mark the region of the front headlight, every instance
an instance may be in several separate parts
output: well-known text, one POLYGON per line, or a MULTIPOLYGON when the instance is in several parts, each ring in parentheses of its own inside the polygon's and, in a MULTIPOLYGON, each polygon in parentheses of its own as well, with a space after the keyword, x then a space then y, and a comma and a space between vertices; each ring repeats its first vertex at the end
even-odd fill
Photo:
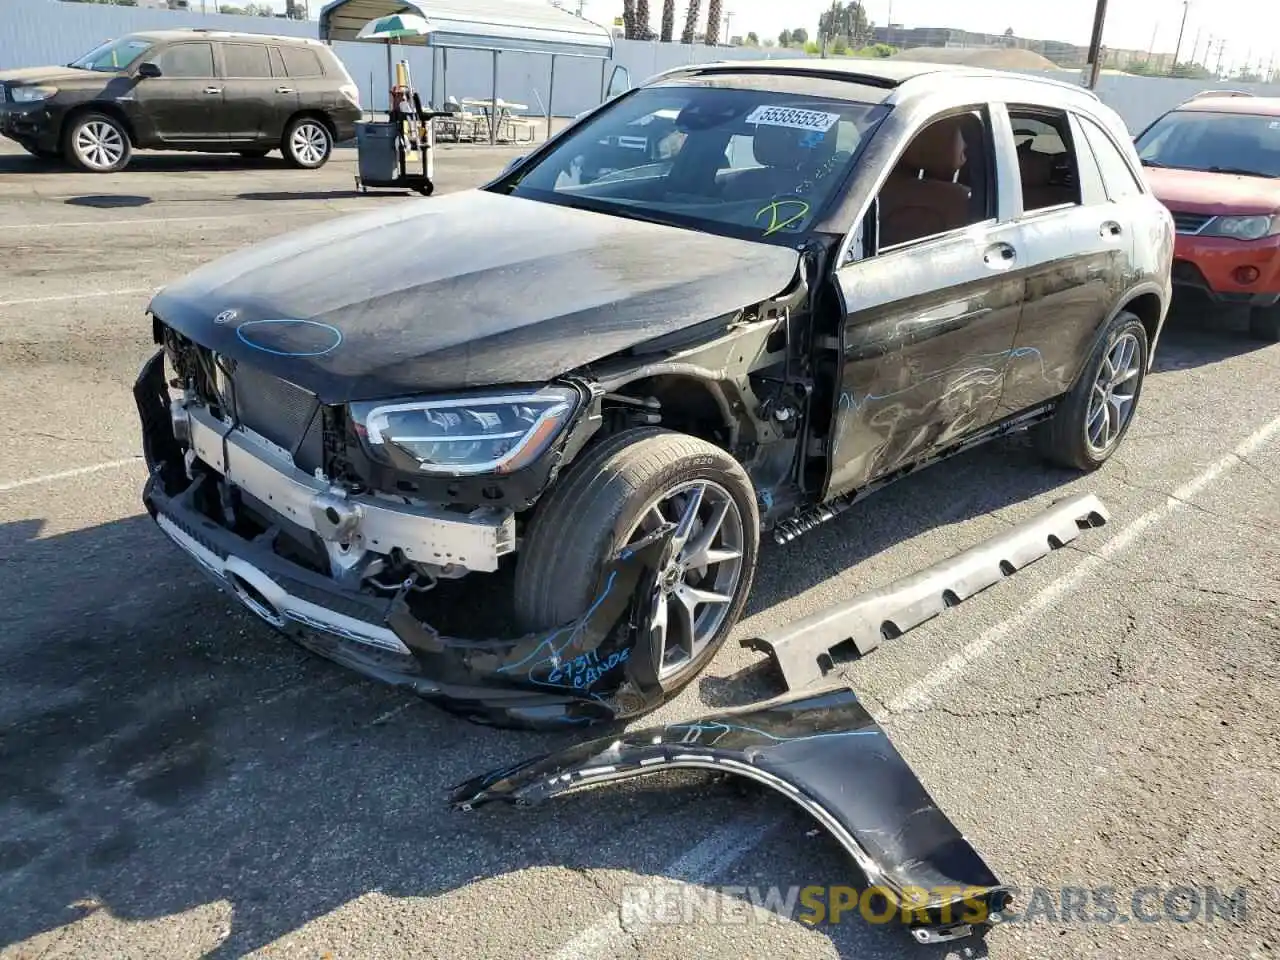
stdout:
POLYGON ((14 103, 30 103, 42 101, 55 96, 58 92, 58 88, 49 86, 20 86, 9 88, 14 103))
POLYGON ((546 387, 535 391, 486 396, 447 397, 391 402, 364 402, 350 404, 351 415, 375 456, 406 466, 406 459, 422 472, 445 476, 466 476, 491 473, 507 475, 525 466, 542 454, 570 420, 578 399, 577 393, 570 388, 546 387))
POLYGON ((1257 240, 1276 232, 1277 219, 1270 216, 1256 215, 1254 216, 1219 217, 1210 225, 1210 229, 1204 232, 1207 234, 1243 240, 1257 240))

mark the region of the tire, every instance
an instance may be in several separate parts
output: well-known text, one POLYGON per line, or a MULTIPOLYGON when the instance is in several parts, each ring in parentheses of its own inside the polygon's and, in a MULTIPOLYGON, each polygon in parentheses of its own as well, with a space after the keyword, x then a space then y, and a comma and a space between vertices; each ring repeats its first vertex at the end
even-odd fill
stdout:
POLYGON ((1259 340, 1272 343, 1280 342, 1280 305, 1270 307, 1252 309, 1249 320, 1249 332, 1252 337, 1259 340))
POLYGON ((1036 428, 1036 443, 1042 455, 1055 465, 1091 472, 1101 466, 1118 448, 1133 421, 1138 406, 1147 368, 1149 351, 1146 331, 1138 317, 1122 310, 1110 323, 1073 388, 1060 403, 1052 419, 1036 428), (1121 363, 1124 369, 1117 374, 1126 378, 1101 387, 1105 396, 1095 395, 1095 389, 1107 363, 1121 363), (1105 425, 1097 420, 1099 409, 1094 400, 1101 400, 1107 421, 1105 425), (1133 384, 1123 408, 1111 400, 1126 396, 1124 389, 1133 384), (1105 427, 1109 431, 1104 442, 1094 442, 1103 438, 1097 431, 1105 427), (1118 353, 1122 344, 1126 347, 1123 353, 1118 353))
POLYGON ((238 151, 238 155, 245 159, 261 159, 266 157, 271 152, 267 149, 248 149, 238 151))
MULTIPOLYGON (((725 451, 696 437, 648 427, 622 431, 589 446, 539 504, 521 547, 514 585, 515 614, 528 630, 552 629, 580 617, 600 591, 602 571, 622 547, 656 525, 649 507, 675 493, 663 508, 674 521, 696 487, 703 489, 699 525, 724 505, 725 518, 711 542, 724 557, 740 547, 740 558, 713 561, 673 581, 669 601, 671 663, 663 667, 661 679, 667 698, 683 688, 711 661, 742 613, 752 583, 758 550, 759 520, 753 487, 743 468, 725 451), (689 588, 732 598, 726 602, 685 605, 689 588), (734 572, 736 562, 736 579, 730 593, 727 575, 734 572), (688 634, 690 624, 702 633, 688 634)), ((689 547, 697 547, 700 525, 689 538, 689 547)))
POLYGON ((111 173, 122 169, 130 162, 132 147, 128 133, 120 121, 106 113, 86 112, 73 117, 65 132, 63 150, 64 158, 75 168, 86 172, 99 173, 111 173))
POLYGON ((302 169, 318 169, 328 162, 333 149, 333 134, 322 120, 311 116, 304 116, 293 119, 286 128, 281 148, 286 161, 292 166, 302 169))

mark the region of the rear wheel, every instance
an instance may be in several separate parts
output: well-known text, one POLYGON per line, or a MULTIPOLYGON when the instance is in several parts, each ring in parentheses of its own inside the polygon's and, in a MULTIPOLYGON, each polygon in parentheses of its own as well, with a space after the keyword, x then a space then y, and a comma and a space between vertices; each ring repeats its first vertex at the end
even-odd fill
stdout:
POLYGON ((758 546, 759 522, 753 489, 742 467, 723 450, 697 438, 652 427, 623 431, 591 447, 541 502, 521 549, 515 584, 516 614, 529 630, 551 629, 569 622, 584 612, 601 588, 601 572, 621 549, 668 523, 677 524, 677 553, 663 572, 653 602, 653 636, 661 651, 659 675, 669 696, 694 678, 713 657, 740 616, 752 582, 758 546))
POLYGON ((282 149, 285 159, 293 166, 304 169, 316 169, 324 165, 329 159, 333 146, 333 137, 328 128, 322 121, 313 117, 301 117, 293 120, 286 129, 282 149))
POLYGON ((1148 346, 1145 328, 1134 314, 1122 310, 1111 323, 1077 382, 1058 407, 1052 419, 1036 428, 1036 440, 1041 453, 1050 461, 1061 466, 1088 471, 1098 468, 1115 452, 1130 426, 1137 407, 1147 368, 1148 346))
POLYGON ((1250 336, 1271 343, 1280 342, 1280 305, 1264 308, 1255 308, 1251 311, 1249 323, 1250 336))
POLYGON ((88 172, 105 173, 117 171, 125 167, 131 158, 131 143, 127 132, 119 121, 105 113, 87 112, 73 118, 66 132, 64 146, 64 154, 67 161, 77 168, 88 172))

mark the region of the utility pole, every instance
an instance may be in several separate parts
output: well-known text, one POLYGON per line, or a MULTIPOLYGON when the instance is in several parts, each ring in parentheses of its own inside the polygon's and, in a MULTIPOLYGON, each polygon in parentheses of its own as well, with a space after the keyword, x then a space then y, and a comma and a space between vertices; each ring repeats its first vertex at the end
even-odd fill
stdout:
POLYGON ((1178 63, 1188 14, 1189 10, 1190 0, 1184 0, 1184 11, 1182 17, 1173 59, 1175 69, 1178 63))
MULTIPOLYGON (((1190 59, 1192 63, 1197 62, 1198 53, 1200 40, 1203 33, 1203 27, 1197 29, 1196 35, 1192 50, 1190 59)), ((1212 43, 1212 36, 1210 39, 1210 46, 1212 43)))
POLYGON ((823 32, 821 51, 821 57, 825 59, 827 56, 828 47, 831 41, 835 27, 836 19, 836 14, 839 0, 833 0, 831 9, 829 15, 829 22, 826 31, 823 32))
POLYGON ((1095 15, 1087 63, 1087 87, 1091 90, 1096 89, 1101 67, 1102 41, 1107 8, 1107 0, 1097 0, 1095 15))
POLYGON ((1154 56, 1154 51, 1159 29, 1159 23, 1157 22, 1153 30, 1152 36, 1146 61, 1149 66, 1154 56))
POLYGON ((1218 55, 1215 70, 1215 76, 1221 76, 1222 62, 1224 57, 1227 41, 1223 39, 1219 41, 1218 55))

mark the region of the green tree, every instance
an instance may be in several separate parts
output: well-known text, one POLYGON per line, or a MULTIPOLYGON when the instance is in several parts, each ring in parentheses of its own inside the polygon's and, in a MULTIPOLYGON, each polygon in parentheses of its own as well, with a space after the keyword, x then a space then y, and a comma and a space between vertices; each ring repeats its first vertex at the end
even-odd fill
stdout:
POLYGON ((636 0, 635 11, 635 31, 637 39, 648 40, 653 39, 653 33, 651 28, 650 5, 650 0, 636 0))
POLYGON ((871 26, 862 4, 859 0, 850 0, 843 2, 836 0, 829 9, 822 13, 819 18, 819 40, 829 45, 838 37, 843 37, 846 41, 860 47, 868 43, 871 38, 871 26))
POLYGON ((833 41, 831 47, 831 53, 835 56, 846 56, 849 52, 849 47, 846 39, 842 36, 836 36, 833 41))
POLYGON ((791 45, 797 45, 804 46, 809 42, 809 37, 806 29, 802 28, 798 28, 791 31, 791 45))
POLYGON ((675 0, 664 0, 661 23, 660 41, 669 43, 673 40, 675 16, 675 0))
POLYGON ((723 16, 723 0, 709 0, 705 44, 718 45, 723 16))
POLYGON ((681 40, 682 43, 689 44, 694 44, 696 35, 698 22, 700 18, 701 0, 689 0, 685 25, 681 40))
POLYGON ((779 33, 777 42, 779 46, 785 48, 790 46, 793 42, 791 30, 784 29, 779 33))
POLYGON ((749 31, 746 36, 746 45, 755 47, 760 45, 760 40, 758 34, 753 31, 749 31))

